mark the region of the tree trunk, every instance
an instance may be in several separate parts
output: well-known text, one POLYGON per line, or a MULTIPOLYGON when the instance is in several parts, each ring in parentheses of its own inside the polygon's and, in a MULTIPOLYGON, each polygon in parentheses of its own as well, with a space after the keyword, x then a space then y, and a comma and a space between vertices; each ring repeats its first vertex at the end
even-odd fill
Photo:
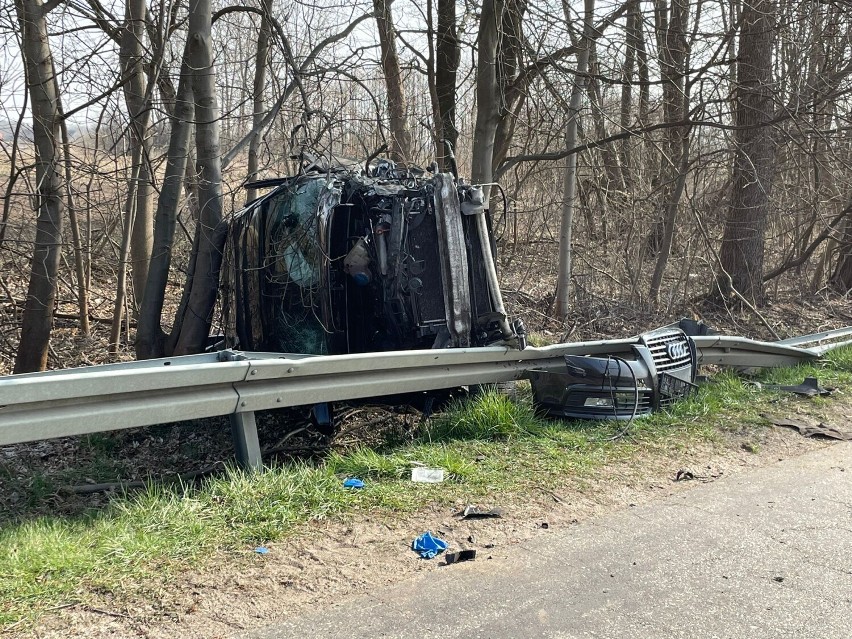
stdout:
POLYGON ((219 135, 219 112, 217 100, 211 36, 211 0, 192 0, 190 7, 188 42, 193 73, 192 81, 195 109, 196 131, 196 151, 199 174, 199 202, 200 212, 197 249, 191 257, 194 264, 194 277, 186 285, 191 286, 186 306, 178 319, 180 331, 173 330, 169 340, 174 356, 202 352, 208 337, 219 284, 219 276, 225 233, 220 223, 222 219, 221 157, 219 135))
POLYGON ((381 52, 381 62, 386 86, 391 139, 389 146, 389 157, 396 162, 412 162, 412 138, 407 124, 406 109, 402 77, 396 45, 396 39, 391 6, 392 0, 373 0, 381 52))
MULTIPOLYGON (((681 122, 685 117, 688 108, 689 98, 686 88, 685 77, 688 55, 688 44, 686 40, 686 29, 689 11, 688 0, 671 0, 670 8, 663 0, 658 3, 657 13, 659 23, 664 24, 664 32, 658 35, 661 45, 659 57, 663 87, 664 117, 667 123, 681 122)), ((662 280, 674 240, 679 202, 683 192, 686 179, 689 127, 670 127, 668 131, 660 173, 662 183, 659 208, 662 227, 661 237, 657 247, 657 258, 650 286, 649 297, 654 303, 658 300, 662 280)))
POLYGON ((131 174, 135 176, 129 186, 127 198, 135 202, 126 204, 125 211, 133 213, 133 217, 126 220, 130 225, 130 258, 132 262, 132 280, 137 306, 143 297, 153 240, 152 183, 149 167, 148 125, 150 118, 150 105, 144 68, 147 0, 126 0, 124 28, 121 33, 120 56, 124 93, 130 124, 129 128, 131 144, 130 153, 134 163, 131 167, 131 174))
POLYGON ((442 141, 448 141, 453 150, 457 149, 458 131, 456 124, 456 92, 457 70, 460 60, 460 49, 457 35, 456 0, 437 0, 437 21, 435 86, 440 122, 438 157, 439 167, 442 172, 449 172, 451 168, 446 148, 442 141))
MULTIPOLYGON (((592 119, 594 124, 595 134, 598 139, 605 139, 608 134, 606 124, 606 117, 603 97, 597 77, 601 72, 597 58, 595 43, 592 39, 589 43, 590 49, 588 67, 589 76, 586 87, 586 91, 588 95, 592 119)), ((598 148, 606 180, 600 179, 605 193, 609 198, 611 186, 616 186, 623 191, 626 186, 622 178, 620 159, 613 145, 607 144, 598 148)))
POLYGON ((15 185, 21 174, 20 170, 17 164, 19 157, 19 148, 22 141, 21 132, 28 109, 29 92, 25 91, 23 96, 20 114, 15 125, 13 133, 11 149, 9 156, 9 178, 6 184, 3 197, 3 208, 2 217, 0 217, 0 250, 2 250, 6 236, 11 210, 12 197, 15 185))
MULTIPOLYGON (((555 306, 556 316, 563 321, 570 311, 570 288, 572 261, 573 223, 576 188, 576 177, 577 153, 568 156, 563 185, 563 202, 559 238, 559 258, 555 306)), ((571 149, 577 146, 578 128, 578 119, 587 80, 591 42, 593 36, 595 0, 584 0, 584 20, 583 33, 579 44, 580 48, 577 58, 577 67, 569 103, 568 123, 565 136, 566 148, 571 149)), ((571 20, 566 8, 566 21, 571 20)))
POLYGON ((73 191, 72 166, 68 128, 63 117, 60 122, 63 150, 66 195, 69 223, 72 236, 78 307, 79 311, 80 334, 84 337, 90 337, 89 307, 86 268, 78 217, 73 191))
POLYGON ((845 222, 842 240, 840 243, 840 257, 829 281, 831 288, 840 293, 845 294, 852 290, 852 217, 848 217, 845 222))
POLYGON ((443 125, 436 83, 435 32, 433 0, 426 0, 426 36, 427 44, 426 67, 426 77, 429 89, 432 115, 432 138, 436 160, 440 162, 444 154, 443 131, 443 125))
MULTIPOLYGON (((188 142, 194 131, 194 125, 192 121, 194 113, 191 70, 186 66, 188 53, 185 49, 179 79, 179 88, 175 88, 170 76, 164 69, 158 74, 158 85, 162 99, 164 108, 172 120, 174 126, 177 121, 185 123, 185 128, 178 132, 179 137, 185 135, 190 137, 178 148, 182 151, 185 147, 187 155, 183 159, 185 170, 183 181, 183 187, 187 200, 187 204, 192 220, 197 221, 200 216, 198 200, 198 177, 196 171, 196 165, 194 148, 188 142)), ((174 205, 177 212, 178 199, 174 205)), ((175 197, 180 198, 176 193, 175 197)))
POLYGON ((663 235, 650 286, 649 298, 654 302, 658 301, 661 284, 673 243, 675 232, 675 226, 679 201, 684 193, 689 164, 689 137, 684 137, 682 141, 682 148, 680 152, 680 163, 674 184, 674 188, 667 202, 667 207, 664 213, 664 220, 663 235))
POLYGON ((498 122, 495 134, 495 144, 491 166, 497 168, 504 162, 512 143, 517 122, 517 117, 524 104, 533 74, 525 74, 525 81, 518 82, 523 58, 524 37, 523 30, 523 22, 528 4, 528 0, 506 0, 503 7, 497 54, 497 85, 500 98, 495 100, 498 104, 498 122))
MULTIPOLYGON (((626 27, 626 46, 625 57, 622 69, 622 84, 620 108, 620 130, 626 130, 630 128, 633 97, 632 87, 634 78, 636 53, 641 35, 640 29, 639 0, 630 0, 627 12, 626 27)), ((623 183, 626 191, 631 191, 633 183, 631 148, 632 141, 627 138, 621 142, 620 153, 620 159, 623 183)))
MULTIPOLYGON (((498 94, 497 58, 500 18, 504 9, 503 0, 485 0, 480 16, 476 78, 476 119, 472 155, 471 179, 474 184, 483 184, 484 203, 490 202, 490 183, 493 178, 493 161, 496 133, 499 120, 499 100, 495 98, 498 94)), ((507 320, 496 272, 496 266, 487 229, 486 210, 476 214, 476 220, 483 260, 488 278, 488 286, 495 312, 501 316, 500 325, 502 333, 508 338, 512 333, 507 320)))
POLYGON ((485 0, 482 7, 477 44, 478 52, 476 72, 476 115, 472 154, 471 177, 472 182, 481 184, 491 182, 493 174, 493 155, 496 133, 499 117, 499 108, 497 72, 498 30, 499 20, 503 7, 503 0, 485 0))
POLYGON ((124 220, 124 225, 122 229, 122 240, 119 252, 119 265, 117 273, 117 283, 113 311, 108 351, 110 355, 117 355, 119 345, 123 315, 127 294, 127 272, 129 264, 137 201, 134 195, 135 190, 134 186, 138 181, 143 160, 142 155, 142 144, 134 145, 132 157, 131 172, 128 182, 128 196, 125 203, 124 220))
POLYGON ((647 49, 645 39, 645 33, 641 16, 637 19, 636 32, 636 39, 637 73, 640 86, 640 93, 638 111, 638 119, 640 126, 645 126, 648 121, 648 115, 650 108, 650 78, 647 49))
MULTIPOLYGON (((269 43, 272 29, 271 16, 273 0, 262 0, 263 17, 258 37, 253 86, 253 114, 252 118, 254 134, 249 145, 248 158, 247 181, 250 182, 258 179, 259 163, 258 155, 260 144, 263 138, 261 125, 265 112, 265 102, 264 97, 269 50, 269 43)), ((249 202, 257 198, 257 189, 251 188, 246 190, 246 201, 249 202)))
POLYGON ((38 209, 35 242, 30 277, 22 322, 22 331, 14 368, 16 374, 46 369, 62 240, 62 226, 64 211, 59 145, 61 141, 60 104, 48 36, 48 28, 45 14, 40 0, 15 0, 15 7, 21 29, 21 51, 25 69, 33 120, 33 140, 37 156, 36 167, 38 209))
POLYGON ((722 296, 726 298, 732 294, 731 286, 748 300, 757 304, 764 303, 763 271, 764 263, 765 233, 775 158, 773 134, 769 124, 774 115, 772 88, 772 62, 774 5, 770 0, 754 0, 743 5, 741 31, 739 39, 738 78, 736 109, 736 144, 731 202, 726 221, 720 255, 720 273, 717 281, 722 296))
POLYGON ((154 242, 147 282, 139 315, 136 339, 136 358, 143 359, 165 356, 165 343, 166 335, 161 326, 161 318, 167 282, 171 264, 174 233, 176 228, 181 189, 190 154, 190 137, 194 111, 192 87, 192 71, 189 65, 188 50, 184 55, 184 59, 176 97, 166 167, 155 217, 154 242))

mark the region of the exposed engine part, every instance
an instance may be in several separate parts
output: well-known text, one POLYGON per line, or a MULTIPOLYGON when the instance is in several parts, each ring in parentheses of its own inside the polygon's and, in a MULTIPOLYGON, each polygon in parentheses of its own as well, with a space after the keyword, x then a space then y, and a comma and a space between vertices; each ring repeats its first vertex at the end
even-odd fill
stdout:
POLYGON ((480 346, 516 338, 502 305, 491 250, 493 239, 482 206, 483 190, 455 180, 448 174, 426 175, 422 170, 371 157, 361 170, 346 161, 335 168, 332 159, 306 157, 302 176, 265 182, 275 189, 250 204, 231 218, 223 266, 222 296, 226 347, 248 350, 328 354, 435 348, 480 346), (475 215, 464 215, 461 200, 480 208, 475 215))
MULTIPOLYGON (((475 215, 477 229, 482 256, 482 262, 486 276, 487 284, 494 310, 498 315, 498 323, 504 338, 512 338, 512 333, 504 306, 491 247, 490 234, 485 209, 475 215)), ((487 201, 489 191, 487 187, 482 197, 483 202, 487 201)))

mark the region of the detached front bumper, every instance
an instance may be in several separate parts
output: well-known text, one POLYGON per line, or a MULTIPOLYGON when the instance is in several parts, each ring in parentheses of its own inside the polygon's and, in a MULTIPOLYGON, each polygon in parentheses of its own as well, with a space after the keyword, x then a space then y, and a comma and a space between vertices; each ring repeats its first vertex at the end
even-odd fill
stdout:
POLYGON ((623 420, 647 415, 655 410, 663 409, 693 392, 697 365, 696 349, 691 339, 680 330, 666 328, 639 336, 630 356, 565 356, 565 368, 558 370, 530 370, 529 375, 536 404, 550 416, 579 419, 608 419, 623 420))

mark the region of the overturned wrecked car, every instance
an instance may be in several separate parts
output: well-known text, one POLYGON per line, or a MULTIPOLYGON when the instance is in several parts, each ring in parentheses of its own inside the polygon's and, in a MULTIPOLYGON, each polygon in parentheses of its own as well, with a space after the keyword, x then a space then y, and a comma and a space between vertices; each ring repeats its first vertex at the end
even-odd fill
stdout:
MULTIPOLYGON (((251 186, 271 189, 230 218, 222 272, 222 304, 226 347, 239 350, 321 355, 499 345, 524 350, 526 333, 521 321, 508 319, 498 285, 493 257, 493 238, 482 189, 447 174, 399 167, 388 161, 356 163, 306 160, 297 176, 255 182, 251 186)), ((670 327, 638 337, 631 350, 602 357, 565 356, 565 368, 527 371, 537 404, 548 414, 568 418, 625 419, 645 415, 690 393, 698 364, 694 344, 679 327, 670 327)))
POLYGON ((298 175, 253 184, 272 189, 234 215, 230 223, 223 264, 222 294, 226 347, 246 350, 317 354, 337 354, 416 349, 479 346, 509 341, 515 344, 523 331, 520 323, 511 324, 503 310, 492 259, 491 232, 483 213, 482 190, 445 174, 397 168, 392 162, 382 161, 364 167, 312 162, 298 175), (483 238, 476 217, 484 217, 486 232, 483 238))

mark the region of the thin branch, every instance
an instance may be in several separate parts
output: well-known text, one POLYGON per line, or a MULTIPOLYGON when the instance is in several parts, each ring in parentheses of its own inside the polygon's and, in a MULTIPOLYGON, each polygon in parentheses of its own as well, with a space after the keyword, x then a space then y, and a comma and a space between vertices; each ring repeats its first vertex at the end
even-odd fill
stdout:
MULTIPOLYGON (((744 125, 726 124, 709 120, 697 120, 690 118, 678 121, 660 123, 643 127, 634 127, 623 131, 619 133, 568 149, 554 152, 521 155, 508 157, 495 172, 494 179, 499 180, 510 168, 519 163, 530 161, 557 161, 580 152, 600 147, 613 142, 656 131, 676 127, 696 127, 700 126, 728 131, 744 130, 748 128, 772 126, 788 121, 829 99, 841 96, 852 91, 851 89, 838 91, 830 95, 822 96, 820 100, 795 111, 789 111, 781 114, 759 125, 744 125)), ((702 105, 698 105, 692 110, 692 114, 698 113, 702 105)))
POLYGON ((46 15, 65 1, 66 0, 47 0, 41 7, 40 9, 43 15, 46 15))
POLYGON ((798 267, 807 261, 820 244, 828 238, 836 228, 839 223, 847 216, 852 213, 852 202, 850 202, 842 211, 832 218, 820 234, 815 238, 801 254, 796 257, 786 260, 783 264, 763 276, 763 282, 768 281, 777 277, 790 269, 798 267))
POLYGON ((132 78, 132 74, 116 82, 113 86, 86 102, 70 110, 63 115, 62 119, 66 120, 75 114, 97 103, 103 99, 109 96, 129 82, 132 78))
MULTIPOLYGON (((226 153, 222 156, 222 169, 224 170, 255 136, 259 132, 265 129, 277 116, 284 103, 290 96, 297 85, 295 79, 287 85, 284 91, 258 125, 254 127, 226 153)), ((366 13, 353 20, 343 31, 328 37, 315 46, 300 66, 297 77, 305 72, 326 47, 341 40, 349 35, 362 21, 373 17, 373 13, 366 13)))

